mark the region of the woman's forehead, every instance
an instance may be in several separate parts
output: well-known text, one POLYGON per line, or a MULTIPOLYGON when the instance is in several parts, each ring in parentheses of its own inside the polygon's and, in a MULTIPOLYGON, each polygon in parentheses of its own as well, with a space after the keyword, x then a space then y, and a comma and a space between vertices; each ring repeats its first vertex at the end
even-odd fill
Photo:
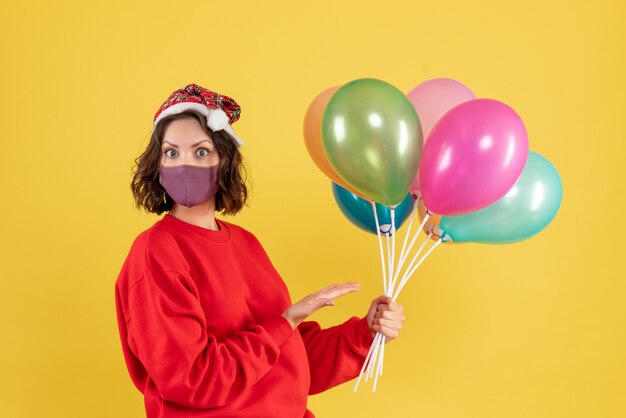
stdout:
POLYGON ((193 147, 202 144, 206 145, 212 143, 210 136, 205 132, 199 122, 194 119, 182 119, 172 121, 167 127, 164 133, 163 140, 163 144, 168 144, 173 146, 186 147, 193 147))

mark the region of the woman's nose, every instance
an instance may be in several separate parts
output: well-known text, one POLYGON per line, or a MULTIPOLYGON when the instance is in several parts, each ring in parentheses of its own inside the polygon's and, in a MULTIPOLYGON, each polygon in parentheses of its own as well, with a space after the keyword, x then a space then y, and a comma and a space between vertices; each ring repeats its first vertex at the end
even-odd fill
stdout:
POLYGON ((198 166, 199 164, 194 157, 194 150, 180 150, 180 155, 176 162, 176 165, 185 165, 198 166))
POLYGON ((184 165, 195 165, 194 160, 191 158, 193 157, 188 154, 190 153, 184 153, 179 161, 179 164, 184 165))

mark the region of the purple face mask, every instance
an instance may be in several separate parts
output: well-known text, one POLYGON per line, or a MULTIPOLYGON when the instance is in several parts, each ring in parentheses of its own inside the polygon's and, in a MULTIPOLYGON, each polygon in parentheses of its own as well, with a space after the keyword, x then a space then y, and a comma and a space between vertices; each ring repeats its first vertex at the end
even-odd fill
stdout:
POLYGON ((210 167, 206 167, 183 165, 170 167, 162 166, 159 167, 160 175, 159 182, 175 202, 186 207, 191 207, 200 204, 216 194, 218 189, 217 180, 217 164, 210 167))

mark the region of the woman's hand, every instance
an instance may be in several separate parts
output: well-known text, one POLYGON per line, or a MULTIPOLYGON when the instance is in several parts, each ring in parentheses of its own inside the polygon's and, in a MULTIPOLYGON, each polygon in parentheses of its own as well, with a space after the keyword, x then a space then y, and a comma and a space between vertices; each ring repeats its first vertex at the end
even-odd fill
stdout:
POLYGON ((294 329, 306 318, 319 309, 325 306, 334 306, 333 299, 348 293, 357 291, 360 287, 360 283, 352 282, 348 281, 341 285, 334 284, 309 295, 291 306, 282 314, 292 325, 294 329))
POLYGON ((371 305, 367 314, 367 321, 373 337, 378 331, 386 337, 386 343, 397 337, 402 326, 403 321, 406 319, 403 313, 403 307, 393 301, 391 297, 383 295, 373 300, 371 305))

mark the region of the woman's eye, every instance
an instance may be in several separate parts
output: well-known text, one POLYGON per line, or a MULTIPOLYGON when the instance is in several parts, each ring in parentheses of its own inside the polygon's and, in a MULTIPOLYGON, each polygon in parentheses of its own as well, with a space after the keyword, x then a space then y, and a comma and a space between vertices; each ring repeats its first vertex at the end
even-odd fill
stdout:
POLYGON ((170 150, 167 150, 164 152, 166 156, 171 157, 175 156, 171 154, 170 155, 170 151, 175 153, 176 151, 172 149, 168 149, 170 150))
POLYGON ((197 151, 199 152, 197 152, 200 157, 207 156, 209 152, 206 148, 202 148, 197 151))

